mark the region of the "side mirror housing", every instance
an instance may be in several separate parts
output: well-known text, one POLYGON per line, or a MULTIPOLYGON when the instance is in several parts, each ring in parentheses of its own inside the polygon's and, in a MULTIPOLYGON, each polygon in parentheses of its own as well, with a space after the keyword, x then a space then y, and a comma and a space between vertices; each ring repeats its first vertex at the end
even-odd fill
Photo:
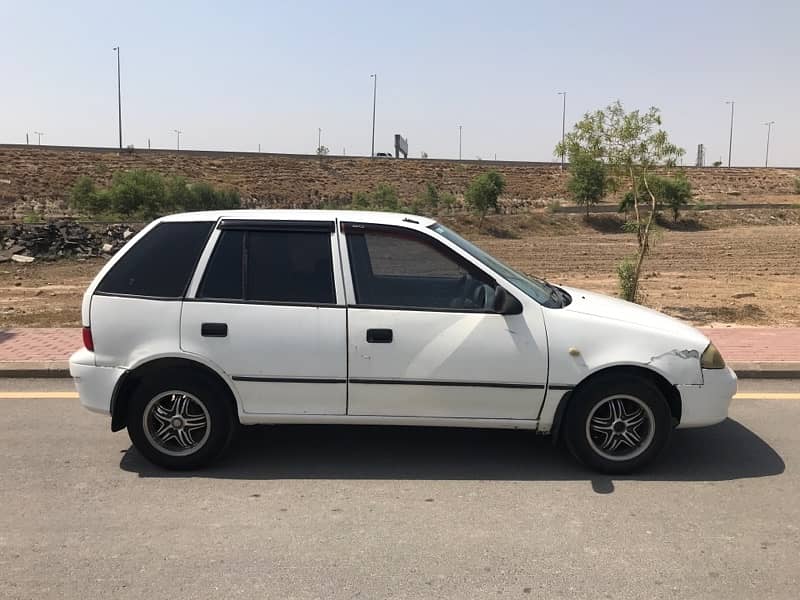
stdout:
POLYGON ((521 314, 523 310, 521 302, 509 293, 501 286, 496 287, 493 309, 495 313, 503 315, 510 315, 521 314))

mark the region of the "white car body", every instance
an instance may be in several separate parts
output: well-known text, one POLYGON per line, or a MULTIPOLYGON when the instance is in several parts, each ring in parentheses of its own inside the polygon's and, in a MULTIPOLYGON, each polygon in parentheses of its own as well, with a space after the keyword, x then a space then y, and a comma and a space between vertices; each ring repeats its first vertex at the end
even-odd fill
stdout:
POLYGON ((238 417, 242 424, 321 423, 517 428, 549 433, 555 424, 562 399, 591 375, 611 369, 631 368, 651 374, 669 393, 674 421, 681 428, 711 425, 725 419, 737 380, 730 368, 703 369, 700 360, 710 341, 696 329, 655 311, 594 293, 564 287, 573 300, 564 308, 548 308, 530 297, 515 284, 433 229, 434 220, 411 215, 345 211, 250 210, 193 213, 168 216, 147 226, 105 265, 83 296, 82 324, 91 330, 95 350, 82 349, 72 356, 69 365, 84 407, 108 415, 124 376, 163 359, 180 359, 204 366, 225 382, 236 401, 238 417), (97 293, 98 284, 145 235, 160 223, 203 222, 217 224, 228 222, 329 223, 335 302, 324 305, 205 301, 196 294, 222 228, 214 224, 183 297, 169 300, 97 293), (523 305, 521 314, 497 314, 490 311, 429 310, 358 305, 343 222, 407 230, 449 250, 499 284, 523 305), (366 330, 392 330, 391 343, 366 343, 366 330), (204 323, 226 323, 227 337, 201 336, 204 323))

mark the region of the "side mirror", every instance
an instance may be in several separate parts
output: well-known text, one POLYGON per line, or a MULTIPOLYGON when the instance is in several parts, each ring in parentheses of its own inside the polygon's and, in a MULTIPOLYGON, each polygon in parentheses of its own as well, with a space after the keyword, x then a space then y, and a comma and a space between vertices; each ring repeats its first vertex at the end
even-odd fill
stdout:
POLYGON ((495 313, 505 315, 521 314, 523 309, 521 302, 509 293, 501 286, 496 287, 493 309, 495 313))

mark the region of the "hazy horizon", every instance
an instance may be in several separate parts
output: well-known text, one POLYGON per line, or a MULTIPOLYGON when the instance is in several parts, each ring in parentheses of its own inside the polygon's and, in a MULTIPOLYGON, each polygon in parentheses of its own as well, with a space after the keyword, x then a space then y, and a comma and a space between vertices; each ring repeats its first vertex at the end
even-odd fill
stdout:
POLYGON ((800 45, 795 29, 800 19, 800 3, 676 2, 666 10, 653 3, 613 2, 599 10, 594 2, 576 2, 567 6, 535 2, 410 2, 400 5, 359 2, 236 3, 180 2, 115 5, 93 1, 51 6, 44 2, 4 3, 0 60, 5 83, 0 114, 0 143, 37 143, 35 131, 44 132, 41 144, 117 147, 117 59, 112 47, 121 46, 123 142, 141 148, 175 148, 175 129, 181 130, 181 149, 257 152, 313 154, 322 127, 322 142, 334 154, 369 155, 372 126, 372 73, 378 73, 375 152, 391 152, 395 132, 408 138, 411 157, 458 158, 459 125, 463 125, 463 159, 553 161, 553 149, 561 135, 561 91, 567 90, 567 129, 584 114, 620 99, 628 110, 658 105, 673 141, 686 149, 685 165, 694 164, 697 143, 705 143, 707 166, 719 159, 727 164, 730 109, 725 100, 736 100, 732 166, 763 166, 768 121, 773 121, 769 166, 800 166, 800 83, 796 74, 800 45))

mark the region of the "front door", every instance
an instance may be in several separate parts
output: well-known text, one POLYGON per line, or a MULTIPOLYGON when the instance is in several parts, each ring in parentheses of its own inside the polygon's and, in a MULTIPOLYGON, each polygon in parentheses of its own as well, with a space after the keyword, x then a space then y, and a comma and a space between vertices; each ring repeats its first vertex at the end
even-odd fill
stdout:
POLYGON ((396 227, 345 224, 348 261, 355 298, 348 307, 349 415, 502 419, 536 419, 543 400, 547 369, 547 347, 540 307, 526 298, 520 298, 525 308, 521 315, 497 315, 491 309, 496 282, 490 276, 425 232, 396 227))
POLYGON ((334 255, 338 259, 333 222, 223 221, 215 234, 216 243, 201 280, 192 284, 197 290, 184 303, 181 320, 181 345, 183 350, 207 357, 231 376, 241 398, 244 412, 256 414, 346 414, 346 312, 339 268, 334 272, 334 255))

